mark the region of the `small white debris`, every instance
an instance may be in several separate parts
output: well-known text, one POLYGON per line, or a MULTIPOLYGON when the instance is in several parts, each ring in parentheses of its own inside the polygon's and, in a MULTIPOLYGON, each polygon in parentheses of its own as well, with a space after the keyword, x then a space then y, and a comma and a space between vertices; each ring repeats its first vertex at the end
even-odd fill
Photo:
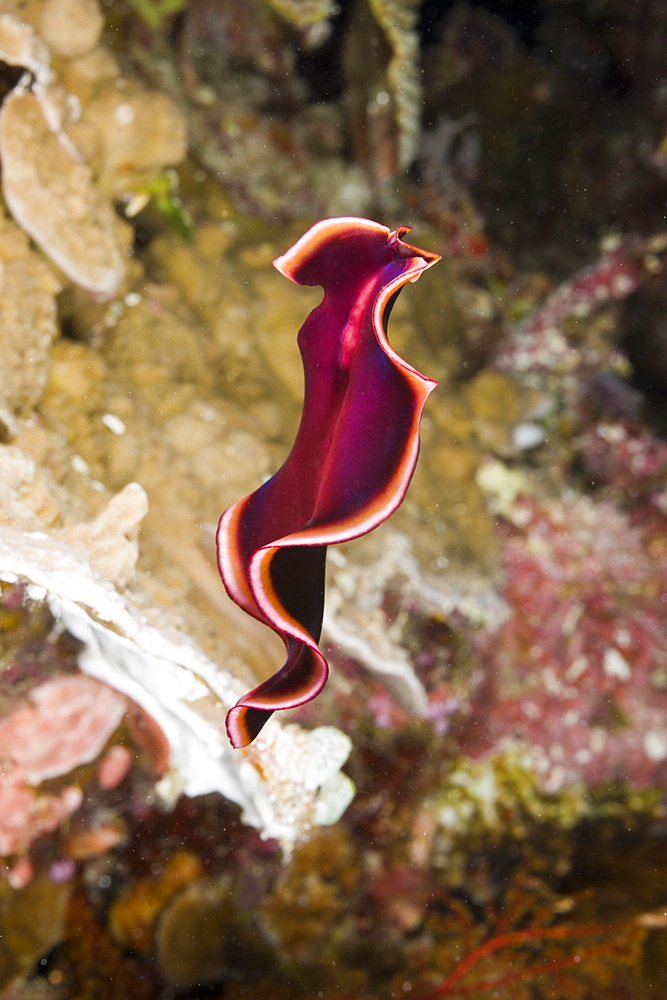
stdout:
POLYGON ((172 767, 156 784, 153 790, 156 797, 161 807, 166 810, 172 810, 185 789, 185 783, 183 778, 179 771, 172 767))
POLYGON ((645 734, 643 742, 644 750, 648 758, 653 761, 658 762, 667 759, 667 733, 655 731, 650 731, 645 734))
POLYGON ((612 646, 605 651, 603 661, 603 671, 609 677, 614 677, 625 682, 630 679, 632 674, 631 667, 619 651, 612 646))
POLYGON ((515 448, 519 451, 524 451, 533 449, 543 444, 545 440, 545 432, 544 427, 536 423, 528 422, 523 422, 516 425, 513 432, 513 443, 515 448))
POLYGON ((308 735, 308 747, 309 751, 305 771, 304 784, 306 789, 313 791, 321 787, 338 773, 352 751, 352 743, 349 737, 337 729, 331 726, 321 726, 311 731, 308 735))
POLYGON ((552 695, 562 695, 562 684, 560 679, 552 667, 546 667, 542 673, 542 679, 545 690, 552 695))
POLYGON ((546 777, 544 783, 545 792, 552 794, 561 790, 565 785, 567 777, 567 773, 564 767, 558 765, 553 767, 546 777))
POLYGON ((616 630, 615 639, 618 645, 622 648, 627 649, 631 644, 632 638, 630 632, 626 629, 620 628, 616 630))
MULTIPOLYGON (((150 200, 150 196, 145 192, 139 192, 132 195, 124 210, 125 214, 127 218, 133 218, 143 210, 148 204, 150 200)), ((128 295, 125 300, 125 304, 129 306, 131 304, 127 302, 128 295)))
POLYGON ((540 709, 538 705, 533 702, 527 701, 523 703, 522 708, 523 713, 529 720, 534 720, 540 717, 540 709))
POLYGON ((568 682, 573 683, 579 679, 587 669, 589 664, 587 657, 579 654, 565 671, 565 678, 568 682))
POLYGON ((75 454, 70 458, 70 464, 75 471, 83 475, 90 475, 91 469, 89 465, 82 456, 75 454))
POLYGON ((131 104, 127 103, 123 103, 116 107, 114 116, 118 125, 129 125, 134 121, 135 113, 131 104))
POLYGON ((605 749, 607 742, 607 736, 604 730, 599 727, 597 727, 591 731, 590 744, 590 749, 593 754, 599 754, 605 749))
POLYGON ((344 773, 338 772, 328 779, 320 788, 315 799, 313 810, 313 821, 318 825, 331 825, 337 822, 349 805, 355 795, 355 785, 344 773))
MULTIPOLYGON (((572 635, 585 609, 584 604, 575 604, 569 609, 563 622, 562 629, 563 635, 570 636, 572 635)), ((576 662, 581 659, 586 659, 582 657, 577 657, 574 662, 576 662)))
POLYGON ((621 273, 615 276, 612 281, 611 290, 613 297, 621 298, 624 297, 634 289, 635 283, 629 275, 621 273))
POLYGON ((101 419, 105 426, 115 435, 123 435, 126 431, 126 424, 117 416, 110 413, 106 413, 102 415, 101 419))
POLYGON ((521 471, 508 468, 505 464, 497 460, 491 460, 481 464, 476 473, 476 481, 486 495, 493 512, 500 514, 513 521, 517 520, 518 512, 515 506, 519 497, 523 495, 530 495, 532 491, 531 483, 526 475, 521 471))
POLYGON ((452 805, 444 805, 439 811, 436 816, 439 825, 446 829, 455 829, 459 821, 459 813, 452 805))

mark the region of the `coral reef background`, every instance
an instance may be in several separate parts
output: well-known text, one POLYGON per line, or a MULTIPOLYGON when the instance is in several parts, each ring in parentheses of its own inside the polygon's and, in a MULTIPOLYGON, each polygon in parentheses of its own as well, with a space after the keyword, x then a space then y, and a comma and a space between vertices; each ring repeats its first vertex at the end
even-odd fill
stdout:
POLYGON ((0 0, 0 997, 4 1000, 235 998, 511 997, 518 1000, 655 1000, 667 988, 667 506, 665 250, 667 4, 653 0, 536 0, 530 3, 361 0, 0 0), (272 673, 279 650, 227 600, 215 568, 213 534, 218 515, 281 465, 299 417, 303 381, 295 336, 318 291, 291 286, 270 263, 319 217, 357 215, 415 228, 414 241, 446 258, 399 299, 390 319, 389 339, 412 364, 440 381, 424 422, 420 465, 403 508, 372 536, 332 550, 323 641, 334 670, 318 701, 268 725, 255 746, 233 753, 224 736, 224 714, 241 692, 272 673))

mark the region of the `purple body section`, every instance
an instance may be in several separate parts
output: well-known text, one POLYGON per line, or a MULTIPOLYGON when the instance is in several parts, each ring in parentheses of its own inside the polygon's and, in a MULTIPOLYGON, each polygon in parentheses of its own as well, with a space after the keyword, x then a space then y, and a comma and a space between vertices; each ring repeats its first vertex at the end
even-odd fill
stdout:
POLYGON ((394 297, 401 287, 439 259, 439 255, 414 248, 400 239, 407 230, 393 232, 369 220, 348 218, 326 220, 314 226, 274 265, 297 284, 323 286, 324 298, 306 320, 298 336, 305 377, 304 405, 300 425, 289 457, 273 477, 222 515, 217 534, 218 564, 227 592, 243 609, 278 632, 286 645, 287 659, 279 671, 240 700, 227 716, 228 735, 234 747, 249 745, 275 710, 293 707, 313 698, 327 681, 328 665, 318 646, 323 616, 326 545, 362 535, 387 518, 401 503, 415 467, 419 447, 418 428, 424 402, 436 383, 424 377, 394 353, 386 338, 386 323, 394 297))

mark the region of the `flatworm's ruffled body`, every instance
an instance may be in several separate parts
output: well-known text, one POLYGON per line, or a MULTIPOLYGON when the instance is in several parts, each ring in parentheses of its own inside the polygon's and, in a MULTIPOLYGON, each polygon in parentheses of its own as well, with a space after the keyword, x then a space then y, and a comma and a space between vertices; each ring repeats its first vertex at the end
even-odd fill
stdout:
POLYGON ((298 337, 305 372, 305 396, 301 421, 290 455, 275 475, 254 492, 228 509, 221 518, 217 534, 218 564, 227 592, 241 608, 279 633, 285 644, 288 658, 278 672, 243 697, 227 715, 227 730, 233 746, 242 747, 252 742, 274 710, 298 706, 317 695, 327 680, 328 666, 318 646, 323 616, 326 545, 357 537, 382 523, 401 503, 413 474, 419 450, 418 427, 425 399, 436 385, 400 358, 387 342, 385 327, 394 297, 406 282, 413 281, 440 256, 411 246, 401 240, 408 228, 393 231, 365 219, 341 218, 318 222, 286 253, 273 262, 279 271, 300 285, 322 285, 325 297, 304 323, 298 337))

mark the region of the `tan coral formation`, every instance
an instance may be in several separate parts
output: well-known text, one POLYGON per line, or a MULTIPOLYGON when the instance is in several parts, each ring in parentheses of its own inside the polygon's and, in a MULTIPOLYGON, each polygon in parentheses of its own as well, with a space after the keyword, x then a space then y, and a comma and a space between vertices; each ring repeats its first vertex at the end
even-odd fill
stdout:
POLYGON ((123 81, 103 88, 84 109, 84 122, 94 129, 98 143, 98 154, 92 158, 102 190, 112 195, 124 192, 137 175, 154 173, 168 165, 179 163, 185 157, 187 141, 185 120, 173 101, 162 93, 148 91, 136 84, 123 81))
POLYGON ((46 526, 53 525, 60 516, 60 508, 52 479, 46 471, 38 468, 32 456, 16 446, 7 445, 0 448, 0 525, 6 525, 25 531, 43 530, 46 526))
POLYGON ((27 414, 39 399, 47 378, 50 347, 56 334, 56 295, 61 287, 52 272, 30 248, 27 237, 14 223, 0 215, 0 313, 2 320, 0 331, 0 418, 12 431, 15 414, 27 414))
MULTIPOLYGON (((23 67, 32 73, 38 84, 44 87, 50 82, 51 76, 50 64, 48 49, 44 43, 36 34, 32 26, 5 11, 0 14, 0 55, 3 61, 9 65, 23 67)), ((0 10, 7 5, 3 4, 0 10)))
POLYGON ((96 0, 44 0, 37 24, 41 36, 50 49, 55 55, 66 58, 75 58, 87 54, 98 44, 104 25, 104 18, 96 0))
MULTIPOLYGON (((3 193, 9 209, 16 221, 73 281, 98 294, 108 296, 114 294, 123 278, 124 266, 111 205, 98 193, 91 171, 82 161, 62 130, 66 97, 52 81, 48 49, 25 17, 39 22, 39 14, 48 15, 49 5, 42 8, 29 5, 24 11, 4 12, 0 18, 0 48, 3 58, 12 65, 25 66, 34 76, 33 92, 17 88, 7 96, 0 112, 0 153, 3 193)), ((68 27, 78 36, 76 24, 68 27)))
POLYGON ((128 483, 118 494, 111 496, 93 520, 80 521, 67 510, 68 496, 47 470, 39 467, 32 456, 15 445, 0 447, 0 525, 22 532, 42 533, 47 529, 52 537, 74 549, 99 577, 120 588, 125 587, 135 574, 138 551, 138 527, 148 511, 148 503, 145 491, 138 483, 128 483))
POLYGON ((49 125, 40 102, 34 94, 14 92, 5 99, 0 118, 0 155, 4 196, 15 219, 73 281, 103 296, 111 296, 118 290, 124 274, 123 259, 117 241, 112 207, 96 188, 90 168, 76 158, 49 125))
POLYGON ((93 521, 64 527, 55 532, 56 536, 85 554, 94 570, 103 578, 109 580, 119 587, 125 587, 133 577, 138 556, 138 528, 148 511, 148 501, 144 489, 136 482, 128 484, 113 497, 93 521))
MULTIPOLYGON (((54 54, 65 59, 75 58, 91 51, 99 43, 104 25, 104 18, 97 0, 0 0, 0 17, 12 21, 15 25, 22 24, 37 33, 41 42, 54 54)), ((33 67, 19 61, 12 65, 24 65, 32 71, 33 67)), ((21 31, 13 26, 12 31, 21 31)))
POLYGON ((11 215, 70 280, 104 299, 116 295, 125 277, 124 254, 127 238, 114 214, 112 198, 129 191, 165 167, 181 162, 186 152, 186 129, 183 117, 169 97, 123 80, 112 55, 97 48, 105 20, 96 0, 49 0, 24 5, 5 0, 0 6, 0 56, 11 65, 22 66, 32 74, 31 90, 23 82, 7 97, 0 112, 0 153, 3 193, 11 215), (50 65, 50 52, 59 59, 57 75, 50 65))

